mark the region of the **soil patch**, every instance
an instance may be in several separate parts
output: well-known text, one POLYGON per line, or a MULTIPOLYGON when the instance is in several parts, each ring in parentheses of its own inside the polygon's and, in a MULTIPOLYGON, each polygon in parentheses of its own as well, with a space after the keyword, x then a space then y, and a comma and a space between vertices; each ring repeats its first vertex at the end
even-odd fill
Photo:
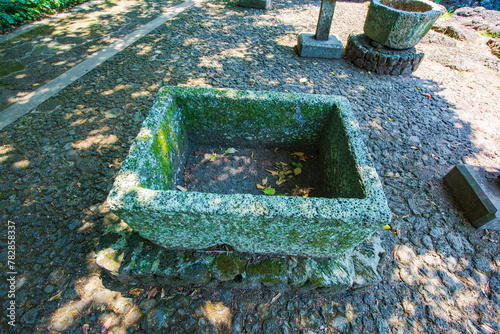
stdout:
POLYGON ((235 148, 236 152, 231 154, 225 153, 228 149, 211 146, 197 147, 191 148, 186 164, 183 176, 186 188, 191 191, 225 194, 243 194, 264 195, 264 189, 273 188, 276 195, 316 197, 325 197, 322 188, 322 173, 317 150, 312 148, 299 151, 277 148, 235 148))

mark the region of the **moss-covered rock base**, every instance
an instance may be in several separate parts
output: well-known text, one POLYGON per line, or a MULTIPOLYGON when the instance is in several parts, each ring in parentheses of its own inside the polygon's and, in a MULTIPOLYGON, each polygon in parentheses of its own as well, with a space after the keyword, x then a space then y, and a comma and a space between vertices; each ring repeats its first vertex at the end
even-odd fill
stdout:
POLYGON ((131 147, 129 155, 123 164, 108 198, 111 209, 141 236, 167 249, 184 250, 202 249, 225 244, 242 253, 253 253, 331 258, 340 255, 360 243, 378 229, 389 223, 391 216, 381 184, 363 143, 358 124, 351 111, 347 99, 336 96, 181 87, 165 87, 160 90, 156 101, 131 147), (324 197, 304 197, 256 195, 241 193, 229 194, 189 191, 189 186, 184 184, 182 175, 189 145, 209 145, 238 148, 249 147, 315 147, 319 153, 317 159, 320 166, 324 197), (179 191, 178 185, 188 187, 187 192, 179 191))
POLYGON ((231 251, 179 251, 167 250, 154 244, 135 233, 115 215, 111 214, 106 218, 106 232, 101 239, 97 256, 97 263, 114 278, 125 284, 136 283, 147 285, 191 286, 207 286, 218 284, 229 287, 245 289, 258 289, 265 287, 274 290, 300 290, 323 289, 333 292, 354 289, 366 288, 380 281, 379 266, 384 253, 378 237, 369 238, 353 249, 338 257, 318 259, 302 257, 258 255, 231 251))

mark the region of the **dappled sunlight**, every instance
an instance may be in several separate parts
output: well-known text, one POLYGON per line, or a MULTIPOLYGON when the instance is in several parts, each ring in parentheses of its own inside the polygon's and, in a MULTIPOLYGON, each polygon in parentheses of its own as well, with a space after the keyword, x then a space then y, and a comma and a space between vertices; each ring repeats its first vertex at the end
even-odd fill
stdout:
POLYGON ((225 327, 230 330, 232 326, 232 314, 230 308, 224 305, 222 302, 214 303, 209 300, 205 303, 204 307, 201 307, 201 311, 203 315, 213 326, 217 328, 221 328, 225 327))
POLYGON ((16 162, 11 166, 16 169, 27 168, 30 164, 29 160, 25 159, 23 159, 16 162))
POLYGON ((0 146, 0 155, 4 155, 10 152, 14 151, 14 147, 12 145, 8 144, 6 145, 4 145, 0 146))
POLYGON ((91 135, 86 138, 86 139, 79 141, 75 142, 74 147, 78 149, 85 150, 89 149, 93 144, 97 145, 99 149, 104 148, 110 147, 113 144, 118 143, 119 139, 116 135, 112 134, 108 135, 97 134, 99 135, 91 135))
POLYGON ((141 97, 148 96, 152 96, 151 92, 147 90, 140 90, 142 91, 137 91, 131 94, 131 97, 135 99, 141 97))
MULTIPOLYGON (((66 331, 71 328, 76 321, 86 322, 89 315, 95 314, 99 315, 97 322, 103 326, 101 332, 120 333, 127 333, 127 329, 139 321, 142 317, 142 313, 134 303, 132 298, 124 298, 120 292, 110 290, 104 287, 100 278, 94 275, 90 275, 75 281, 75 286, 80 298, 79 300, 71 301, 60 307, 55 311, 46 327, 49 330, 62 331, 66 331)), ((87 323, 87 330, 94 332, 96 328, 92 329, 87 323)))

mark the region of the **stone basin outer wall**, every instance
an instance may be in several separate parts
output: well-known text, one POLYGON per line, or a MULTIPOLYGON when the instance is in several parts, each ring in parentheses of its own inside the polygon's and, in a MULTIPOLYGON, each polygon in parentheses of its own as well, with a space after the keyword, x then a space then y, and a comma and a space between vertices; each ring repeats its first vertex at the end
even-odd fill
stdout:
MULTIPOLYGON (((239 252, 317 257, 331 257, 342 254, 363 241, 378 229, 390 222, 391 216, 380 182, 362 141, 358 125, 351 111, 349 103, 344 97, 321 95, 239 91, 224 89, 165 87, 160 92, 116 179, 108 200, 111 210, 115 213, 144 238, 169 249, 202 249, 221 244, 228 244, 239 252), (315 128, 304 128, 304 133, 300 132, 300 124, 315 124, 320 118, 331 117, 339 122, 329 122, 330 127, 326 129, 323 147, 325 154, 325 183, 336 182, 343 169, 359 175, 360 184, 351 186, 362 189, 362 194, 354 190, 355 198, 310 198, 241 194, 225 195, 174 190, 182 159, 182 150, 188 130, 179 126, 183 121, 187 122, 186 128, 194 124, 192 120, 185 121, 191 114, 179 105, 188 104, 195 108, 197 100, 205 100, 203 105, 220 108, 222 114, 227 105, 235 106, 240 98, 256 112, 262 108, 273 122, 279 114, 287 113, 279 107, 287 104, 297 116, 298 121, 289 123, 284 130, 277 127, 269 127, 271 134, 253 139, 261 145, 267 140, 273 141, 284 135, 304 137, 304 141, 313 140, 315 128), (338 151, 344 146, 355 163, 352 167, 347 159, 344 165, 326 160, 347 158, 338 151), (325 104, 332 111, 329 116, 325 112, 325 104), (162 165, 162 161, 171 159, 162 165)), ((262 114, 253 116, 256 120, 254 126, 266 126, 262 114)), ((220 129, 219 133, 224 134, 226 129, 220 129)), ((228 132, 232 137, 237 132, 228 132)))
POLYGON ((371 0, 364 27, 364 34, 375 41, 388 47, 401 50, 410 48, 416 45, 427 33, 443 11, 445 7, 426 0, 413 0, 407 2, 418 2, 428 6, 433 9, 425 12, 412 12, 395 9, 380 3, 380 0, 371 0))

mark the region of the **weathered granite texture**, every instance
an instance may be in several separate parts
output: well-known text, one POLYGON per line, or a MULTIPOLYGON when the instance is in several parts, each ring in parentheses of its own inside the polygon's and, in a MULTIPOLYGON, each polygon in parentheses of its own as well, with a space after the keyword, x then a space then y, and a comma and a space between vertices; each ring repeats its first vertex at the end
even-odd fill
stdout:
POLYGON ((363 33, 358 35, 350 35, 344 53, 347 61, 351 63, 355 66, 378 74, 397 75, 408 75, 417 69, 424 57, 424 53, 416 51, 414 47, 404 50, 396 50, 387 48, 371 40, 363 33))
POLYGON ((371 0, 364 27, 364 32, 368 37, 385 46, 396 49, 405 49, 413 47, 424 37, 441 14, 446 8, 433 2, 425 0, 371 0))
POLYGON ((334 35, 330 35, 326 41, 319 40, 315 39, 314 34, 308 33, 300 33, 298 37, 298 42, 297 47, 299 56, 304 57, 328 58, 339 59, 341 58, 343 50, 343 46, 341 41, 334 35))
POLYGON ((357 123, 346 98, 334 96, 182 87, 165 87, 160 90, 155 103, 136 138, 108 197, 111 209, 143 237, 169 249, 201 249, 226 243, 239 252, 324 257, 336 256, 355 246, 390 221, 391 217, 380 181, 363 144, 357 123), (241 194, 227 195, 178 191, 174 186, 183 184, 180 176, 188 143, 218 145, 222 147, 255 146, 263 147, 316 145, 320 153, 318 158, 323 168, 325 190, 329 198, 311 198, 241 194))
POLYGON ((111 214, 105 218, 106 230, 100 242, 95 262, 114 278, 123 283, 137 283, 145 285, 165 285, 172 286, 195 285, 209 286, 215 284, 244 289, 259 289, 264 286, 272 290, 302 290, 323 289, 329 292, 337 292, 348 289, 360 289, 367 288, 380 281, 379 267, 384 254, 379 237, 375 236, 366 240, 354 248, 335 258, 318 259, 301 257, 281 256, 264 256, 257 254, 240 253, 232 251, 182 251, 168 250, 153 244, 135 233, 115 216, 111 214))

